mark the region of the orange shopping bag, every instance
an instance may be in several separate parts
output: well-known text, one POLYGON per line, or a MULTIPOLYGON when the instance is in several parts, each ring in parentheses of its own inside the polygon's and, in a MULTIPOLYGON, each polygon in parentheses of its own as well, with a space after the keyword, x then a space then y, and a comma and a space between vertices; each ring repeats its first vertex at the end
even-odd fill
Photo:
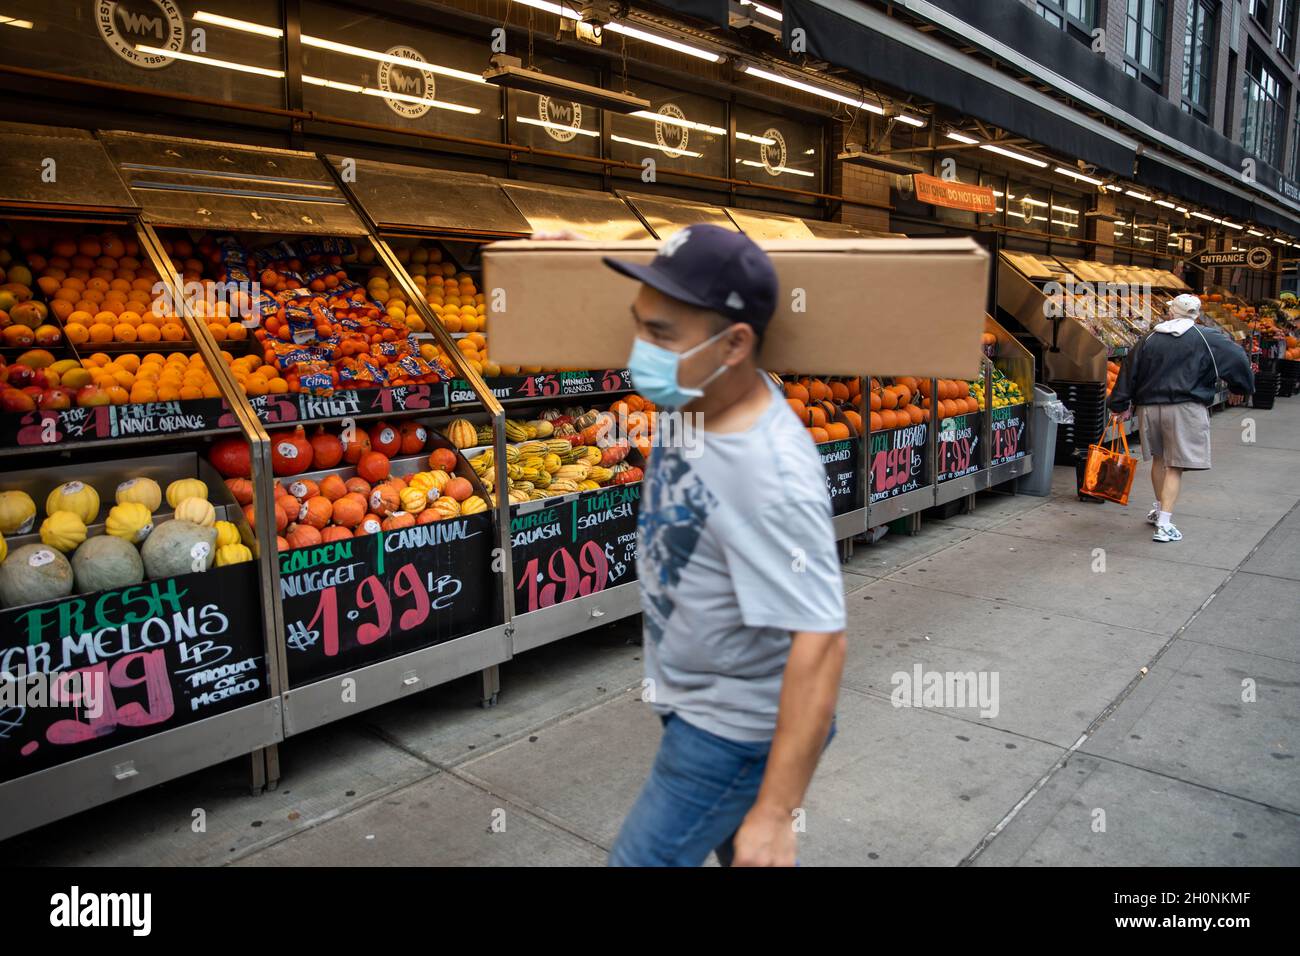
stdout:
POLYGON ((1126 436, 1117 416, 1112 415, 1112 423, 1116 428, 1117 435, 1108 448, 1096 443, 1090 446, 1082 485, 1080 491, 1091 496, 1127 505, 1130 491, 1136 472, 1138 460, 1130 455, 1126 436), (1121 441, 1123 445, 1123 453, 1118 452, 1116 446, 1121 441))

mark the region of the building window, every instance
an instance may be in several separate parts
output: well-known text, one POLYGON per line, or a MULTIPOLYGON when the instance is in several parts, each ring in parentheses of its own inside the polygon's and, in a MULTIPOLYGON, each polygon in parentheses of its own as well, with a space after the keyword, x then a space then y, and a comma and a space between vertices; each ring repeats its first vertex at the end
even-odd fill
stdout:
POLYGON ((1209 121, 1210 97, 1213 86, 1213 55, 1217 23, 1215 8, 1209 0, 1189 0, 1187 10, 1187 25, 1184 49, 1183 90, 1183 108, 1205 122, 1209 121))
POLYGON ((1037 11, 1042 18, 1057 28, 1066 32, 1085 43, 1091 43, 1091 33, 1097 22, 1096 13, 1096 0, 1037 0, 1037 11))
POLYGON ((1242 146, 1277 169, 1281 163, 1289 89, 1267 64, 1263 55, 1253 45, 1248 49, 1244 89, 1244 98, 1242 124, 1242 146))
POLYGON ((1271 0, 1249 0, 1250 14, 1265 31, 1266 33, 1270 31, 1272 13, 1271 9, 1272 5, 1271 0))
POLYGON ((1276 47, 1287 60, 1294 60, 1296 46, 1296 15, 1297 5, 1296 0, 1282 0, 1279 4, 1276 31, 1276 47))
POLYGON ((1164 76, 1166 0, 1127 0, 1125 31, 1125 71, 1158 91, 1163 85, 1164 76))
POLYGON ((1290 179, 1300 181, 1300 109, 1298 109, 1293 123, 1291 151, 1288 174, 1290 179))

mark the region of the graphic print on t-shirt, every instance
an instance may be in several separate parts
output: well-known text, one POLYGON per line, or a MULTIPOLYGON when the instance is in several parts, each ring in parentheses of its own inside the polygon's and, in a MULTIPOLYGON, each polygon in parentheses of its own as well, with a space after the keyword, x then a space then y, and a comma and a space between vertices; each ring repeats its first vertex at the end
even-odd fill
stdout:
POLYGON ((675 607, 672 592, 680 581, 683 570, 690 560, 708 517, 719 502, 677 450, 658 449, 650 464, 651 473, 644 487, 647 497, 639 512, 640 534, 639 557, 643 590, 646 631, 657 646, 675 607))

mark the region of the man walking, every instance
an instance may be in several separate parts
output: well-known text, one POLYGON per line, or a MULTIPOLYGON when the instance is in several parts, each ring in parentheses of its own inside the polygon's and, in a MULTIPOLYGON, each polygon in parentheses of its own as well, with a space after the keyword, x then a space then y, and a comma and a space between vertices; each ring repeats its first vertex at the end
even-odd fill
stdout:
POLYGON ((722 865, 794 865, 797 827, 806 789, 830 736, 845 652, 843 591, 823 467, 810 438, 756 359, 779 293, 776 274, 766 254, 746 236, 714 226, 697 224, 671 236, 648 266, 607 259, 608 266, 643 283, 631 309, 638 333, 628 365, 636 388, 655 405, 701 423, 693 442, 654 448, 643 485, 638 560, 643 600, 647 693, 664 726, 651 774, 610 852, 611 866, 695 866, 715 850, 722 865))
POLYGON ((1171 521, 1184 470, 1207 470, 1212 466, 1208 407, 1212 404, 1218 380, 1223 379, 1235 394, 1253 394, 1253 374, 1246 353, 1220 330, 1198 325, 1202 301, 1195 295, 1185 294, 1172 299, 1166 320, 1156 325, 1128 354, 1107 404, 1113 412, 1124 412, 1131 404, 1136 404, 1144 456, 1152 462, 1152 483, 1156 498, 1146 520, 1155 527, 1152 540, 1162 543, 1182 541, 1183 535, 1171 521))

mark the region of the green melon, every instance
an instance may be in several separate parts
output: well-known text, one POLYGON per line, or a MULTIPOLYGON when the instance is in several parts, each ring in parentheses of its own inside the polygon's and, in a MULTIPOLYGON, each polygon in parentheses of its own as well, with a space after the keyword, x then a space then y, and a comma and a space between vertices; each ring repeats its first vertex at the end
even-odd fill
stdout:
POLYGON ((216 531, 215 527, 204 527, 189 521, 174 519, 156 526, 141 549, 145 571, 150 579, 158 579, 207 570, 212 565, 215 554, 216 531))
POLYGON ((52 547, 40 543, 24 545, 13 550, 0 568, 0 604, 9 607, 38 603, 69 595, 72 591, 74 579, 72 569, 66 558, 52 547))
POLYGON ((77 592, 84 593, 124 587, 142 582, 144 575, 144 566, 137 548, 127 540, 110 535, 98 535, 88 539, 76 549, 71 563, 74 574, 77 592))

